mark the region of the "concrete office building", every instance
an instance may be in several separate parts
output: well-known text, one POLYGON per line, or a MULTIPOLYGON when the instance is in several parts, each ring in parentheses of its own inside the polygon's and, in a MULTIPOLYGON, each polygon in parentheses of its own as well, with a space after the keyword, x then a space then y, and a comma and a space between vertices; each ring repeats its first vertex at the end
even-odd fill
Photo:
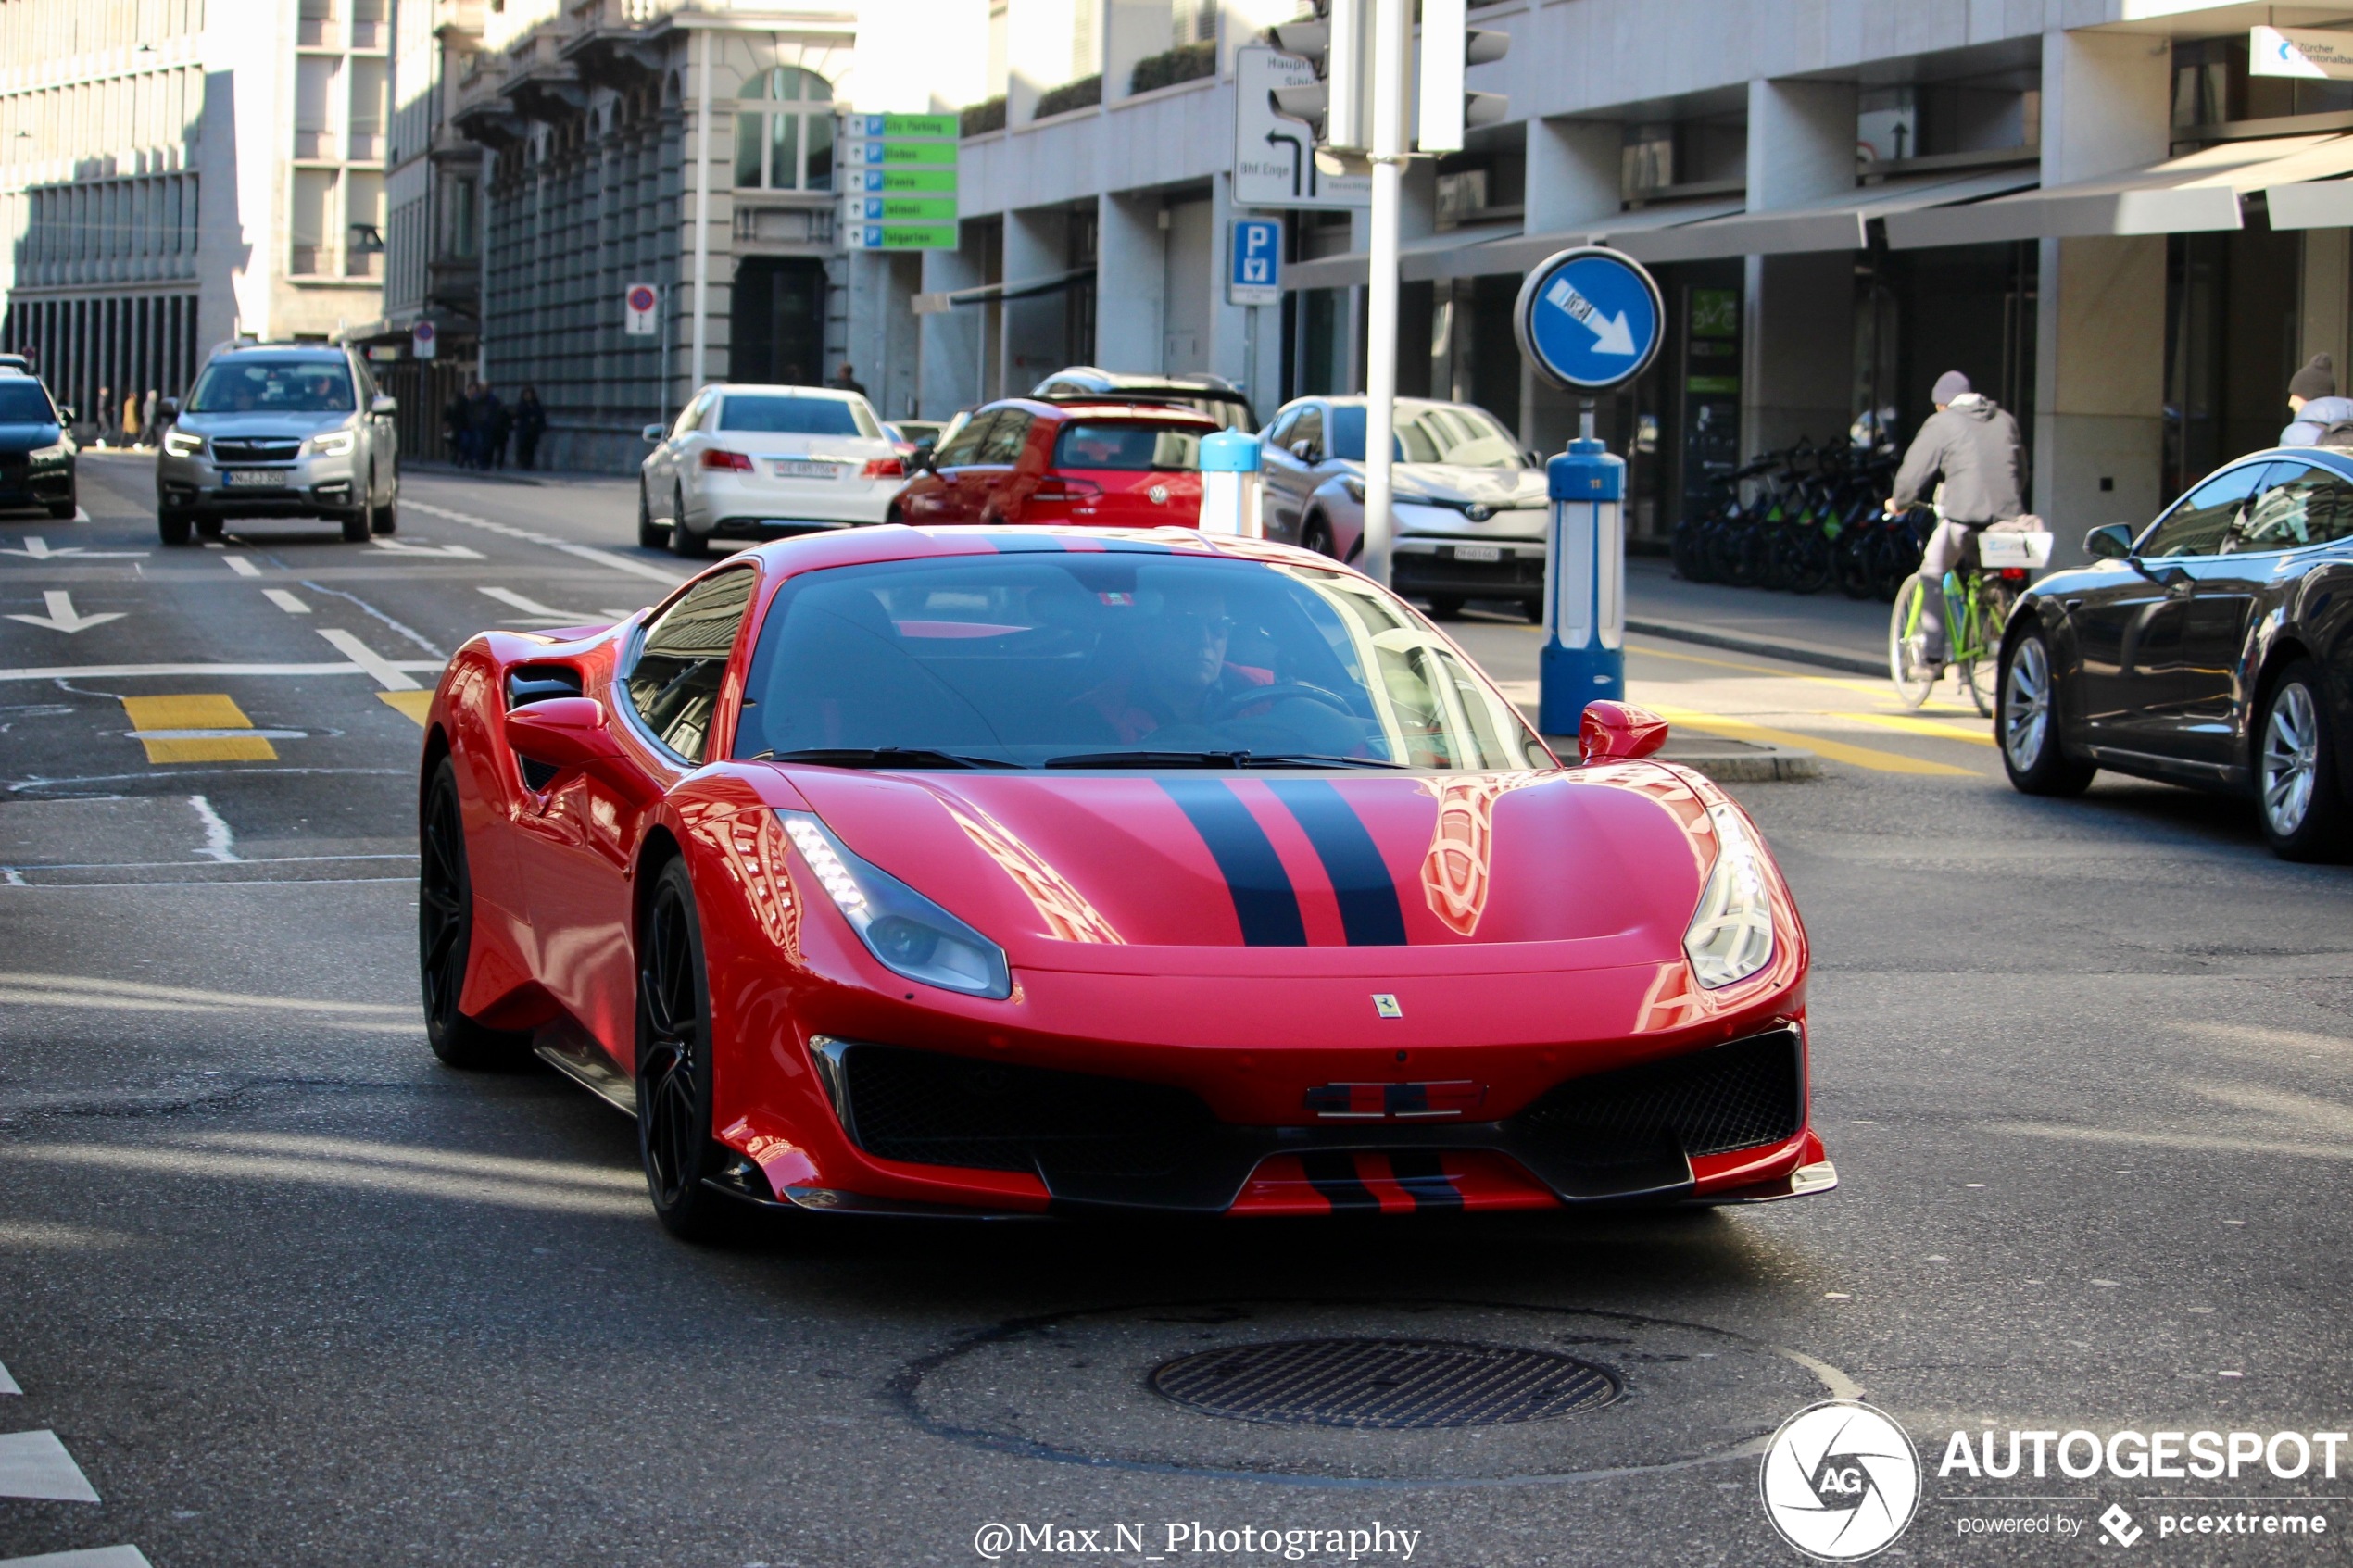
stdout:
POLYGON ((388 0, 6 0, 0 16, 0 345, 31 352, 60 397, 94 420, 99 389, 181 393, 211 345, 237 335, 324 340, 379 315, 388 0))
MULTIPOLYGON (((1899 439, 1919 425, 1934 375, 1957 366, 2026 422, 2034 446, 2033 503, 2071 547, 2085 524, 2147 517, 2183 481, 2276 433, 2288 374, 2319 349, 2347 366, 2353 85, 2251 76, 2247 28, 2332 23, 2321 8, 2115 0, 1994 6, 1949 0, 1825 6, 1789 0, 1474 0, 1471 23, 1512 35, 1508 57, 1472 71, 1472 86, 1509 94, 1512 118, 1407 177, 1400 391, 1478 400, 1549 450, 1571 431, 1571 404, 1529 383, 1508 320, 1525 270, 1558 247, 1605 241, 1651 263, 1667 293, 1673 327, 1655 369, 1600 410, 1617 450, 1634 449, 1632 530, 1655 539, 1744 454, 1798 440, 1840 441, 1865 410, 1887 408, 1899 439)), ((1263 411, 1288 395, 1361 386, 1363 227, 1336 215, 1295 214, 1279 328, 1222 304, 1236 48, 1284 2, 1227 4, 1216 17, 1186 0, 1000 0, 986 99, 1003 102, 965 141, 963 248, 926 255, 925 288, 971 305, 924 318, 926 411, 1026 386, 1052 363, 1088 359, 1116 370, 1211 370, 1249 383, 1263 411), (1215 28, 1217 73, 1170 83, 1158 54, 1185 25, 1215 28)))

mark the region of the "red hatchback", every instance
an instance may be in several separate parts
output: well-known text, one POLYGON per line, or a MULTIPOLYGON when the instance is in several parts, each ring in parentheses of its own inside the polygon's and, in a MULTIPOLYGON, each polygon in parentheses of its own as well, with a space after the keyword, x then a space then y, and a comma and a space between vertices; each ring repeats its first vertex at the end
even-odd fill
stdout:
POLYGON ((1111 401, 1062 402, 1015 397, 982 408, 901 492, 892 508, 891 520, 917 525, 1038 523, 1126 527, 1197 526, 1201 501, 1200 441, 1221 428, 1214 420, 1186 408, 1111 401))

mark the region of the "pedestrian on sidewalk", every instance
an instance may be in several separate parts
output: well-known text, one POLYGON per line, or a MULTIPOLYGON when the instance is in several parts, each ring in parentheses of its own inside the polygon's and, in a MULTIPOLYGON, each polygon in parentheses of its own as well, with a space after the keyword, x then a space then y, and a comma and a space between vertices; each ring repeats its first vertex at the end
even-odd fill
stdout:
POLYGON ((485 389, 485 399, 488 411, 486 436, 487 449, 484 465, 485 470, 495 467, 502 471, 506 466, 508 446, 513 425, 513 414, 497 396, 494 390, 485 389))
POLYGON ((157 389, 150 388, 143 400, 141 431, 143 435, 143 445, 152 447, 157 445, 158 438, 157 424, 157 406, 159 398, 157 389))
POLYGON ((547 424, 545 409, 534 386, 527 385, 521 394, 514 413, 514 424, 517 447, 518 466, 524 470, 535 470, 538 445, 547 424))
POLYGON ((114 400, 109 387, 103 385, 98 389, 95 404, 94 425, 94 443, 102 447, 107 445, 114 416, 114 400))
POLYGON ((443 409, 442 418, 447 458, 460 467, 466 466, 468 446, 467 434, 469 420, 465 392, 454 389, 443 409))
POLYGON ((140 397, 135 390, 127 390, 122 400, 120 414, 121 445, 126 450, 139 445, 141 427, 140 417, 140 397))
POLYGON ((854 377, 854 367, 846 360, 839 368, 831 383, 832 388, 852 392, 862 397, 868 396, 866 388, 854 377))
POLYGON ((1884 510, 1894 516, 1918 505, 1933 482, 1942 519, 1924 549, 1919 576, 1929 584, 1921 615, 1922 661, 1941 665, 1945 659, 1941 580, 1960 562, 1969 534, 2024 513, 2025 462, 2022 440, 2015 417, 1972 389, 1968 378, 1956 369, 1938 377, 1931 395, 1936 411, 1923 423, 1900 465, 1884 510))
POLYGON ((2319 445, 2329 427, 2340 421, 2353 421, 2353 399, 2337 395, 2332 356, 2319 352, 2291 378, 2286 400, 2294 419, 2282 432, 2277 445, 2284 446, 2319 445))

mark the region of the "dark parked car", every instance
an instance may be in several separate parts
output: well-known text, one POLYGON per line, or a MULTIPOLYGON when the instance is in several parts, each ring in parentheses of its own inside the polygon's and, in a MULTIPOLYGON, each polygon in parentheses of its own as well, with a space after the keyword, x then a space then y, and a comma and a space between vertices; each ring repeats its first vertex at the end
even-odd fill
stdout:
POLYGON ((1150 399, 1189 407, 1216 420, 1222 428, 1253 432, 1257 427, 1248 396, 1225 378, 1204 372, 1186 372, 1165 375, 1113 372, 1087 365, 1060 370, 1033 388, 1031 396, 1065 400, 1096 397, 1150 399))
POLYGON ((892 504, 888 521, 922 525, 959 523, 1053 523, 1120 527, 1197 526, 1201 501, 1200 441, 1220 428, 1214 420, 1188 408, 1160 404, 1047 402, 1033 398, 1014 398, 985 406, 948 437, 892 504))
POLYGON ((2045 577, 2024 596, 2010 620, 2001 656, 1998 732, 2006 769, 2018 789, 2038 795, 2080 794, 2099 768, 2254 797, 2270 845, 2287 859, 2334 859, 2346 846, 2353 808, 2347 793, 2344 746, 2353 735, 2353 451, 2288 447, 2237 459, 2200 483, 2144 530, 2120 523, 2094 530, 2085 540, 2093 563, 2045 577))
POLYGON ((14 370, 0 370, 0 508, 39 506, 58 521, 72 519, 77 512, 76 446, 69 431, 71 412, 56 404, 40 380, 14 370))

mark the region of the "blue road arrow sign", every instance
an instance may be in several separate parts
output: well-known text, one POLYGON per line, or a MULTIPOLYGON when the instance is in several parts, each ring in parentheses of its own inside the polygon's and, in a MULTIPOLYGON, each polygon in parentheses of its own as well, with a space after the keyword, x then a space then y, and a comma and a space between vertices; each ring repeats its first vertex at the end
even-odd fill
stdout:
POLYGON ((1282 227, 1279 220, 1242 219, 1232 222, 1229 249, 1228 302, 1239 306, 1280 304, 1282 227))
POLYGON ((1604 247, 1579 247, 1555 254, 1529 273, 1516 303, 1515 323, 1521 350, 1540 374, 1563 390, 1597 393, 1632 379, 1648 366, 1661 344, 1665 320, 1660 292, 1647 270, 1632 258, 1604 247))

